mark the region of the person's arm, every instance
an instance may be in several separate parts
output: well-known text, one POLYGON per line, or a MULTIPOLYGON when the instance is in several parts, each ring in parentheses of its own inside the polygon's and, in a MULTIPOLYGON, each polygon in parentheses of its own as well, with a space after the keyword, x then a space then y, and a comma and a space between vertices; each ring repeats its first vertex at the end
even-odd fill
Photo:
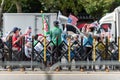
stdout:
POLYGON ((13 44, 14 46, 16 44, 20 46, 20 44, 18 42, 21 40, 22 36, 18 37, 16 40, 16 36, 15 38, 14 36, 12 40, 14 41, 13 44))
POLYGON ((67 33, 66 23, 65 25, 65 29, 64 27, 63 33, 67 33))
POLYGON ((86 24, 88 23, 84 24, 83 28, 82 26, 82 31, 83 33, 87 31, 86 30, 88 24, 86 24))

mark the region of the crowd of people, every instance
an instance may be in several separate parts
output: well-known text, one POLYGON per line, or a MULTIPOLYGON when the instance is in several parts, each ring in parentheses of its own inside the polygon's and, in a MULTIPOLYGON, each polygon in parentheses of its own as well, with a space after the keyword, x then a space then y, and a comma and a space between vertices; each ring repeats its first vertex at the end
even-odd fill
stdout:
MULTIPOLYGON (((52 62, 53 63, 57 62, 62 60, 58 59, 62 54, 63 50, 65 51, 69 49, 68 48, 66 45, 61 45, 62 41, 63 42, 68 45, 69 45, 69 39, 70 41, 70 45, 73 45, 71 46, 70 55, 71 59, 75 59, 75 61, 79 61, 78 59, 82 60, 83 61, 92 61, 93 59, 92 55, 93 43, 93 39, 95 38, 97 43, 102 42, 96 48, 99 52, 103 52, 99 55, 106 54, 100 57, 102 59, 110 59, 109 55, 110 56, 111 55, 110 53, 108 54, 104 53, 105 47, 105 37, 108 37, 109 41, 111 42, 113 41, 112 37, 110 37, 112 35, 105 36, 106 33, 104 31, 104 34, 102 33, 97 34, 96 31, 96 27, 92 26, 88 25, 90 24, 85 24, 82 29, 81 31, 84 35, 84 36, 80 34, 68 34, 67 28, 65 24, 63 32, 59 27, 59 22, 57 21, 55 21, 53 22, 54 26, 50 31, 50 35, 45 37, 50 37, 49 40, 46 40, 46 44, 49 44, 50 41, 54 42, 50 44, 47 48, 53 52, 50 53, 55 53, 51 55, 48 50, 46 52, 48 60, 52 62), (79 51, 81 45, 84 47, 80 50, 79 51), (77 52, 77 56, 78 58, 75 57, 76 52, 77 52), (57 46, 61 46, 59 47, 57 46)), ((8 41, 11 35, 12 37, 12 50, 15 51, 20 52, 23 48, 25 56, 30 60, 32 55, 32 48, 34 45, 34 50, 39 54, 35 54, 35 56, 40 55, 43 59, 44 46, 44 42, 45 36, 43 35, 45 34, 37 34, 34 36, 34 40, 32 44, 32 39, 33 39, 31 34, 32 32, 32 27, 28 27, 25 33, 23 34, 21 34, 21 29, 17 27, 14 27, 12 31, 4 38, 2 38, 3 42, 7 45, 9 44, 8 41), (25 45, 23 47, 23 43, 24 41, 25 45), (23 42, 23 38, 24 36, 24 40, 23 42)), ((112 48, 110 47, 111 52, 114 53, 117 49, 116 47, 112 45, 112 48)), ((66 59, 68 59, 67 57, 66 59)), ((47 39, 49 38, 46 38, 47 39)))

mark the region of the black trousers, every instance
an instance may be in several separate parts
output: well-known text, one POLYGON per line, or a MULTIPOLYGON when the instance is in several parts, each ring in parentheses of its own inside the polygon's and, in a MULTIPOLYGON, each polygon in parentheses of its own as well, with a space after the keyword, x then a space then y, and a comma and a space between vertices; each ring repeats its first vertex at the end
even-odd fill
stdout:
POLYGON ((85 56, 84 60, 87 61, 87 59, 90 61, 94 60, 92 58, 92 47, 85 47, 85 56))
POLYGON ((61 52, 61 48, 58 46, 52 46, 52 61, 55 63, 59 61, 61 62, 61 58, 60 57, 62 53, 61 52))

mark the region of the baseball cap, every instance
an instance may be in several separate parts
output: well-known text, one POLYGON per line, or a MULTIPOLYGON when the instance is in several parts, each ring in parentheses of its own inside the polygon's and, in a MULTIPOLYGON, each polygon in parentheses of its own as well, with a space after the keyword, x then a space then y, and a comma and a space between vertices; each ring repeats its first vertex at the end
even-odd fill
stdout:
POLYGON ((59 22, 57 20, 53 22, 54 26, 58 26, 59 24, 59 22))
POLYGON ((19 31, 19 28, 18 27, 14 27, 12 31, 15 33, 18 29, 19 31))

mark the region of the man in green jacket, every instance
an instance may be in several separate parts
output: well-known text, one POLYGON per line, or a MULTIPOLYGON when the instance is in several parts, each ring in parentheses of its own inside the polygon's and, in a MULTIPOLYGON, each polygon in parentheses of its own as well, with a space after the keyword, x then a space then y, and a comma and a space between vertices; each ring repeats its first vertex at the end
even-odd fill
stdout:
POLYGON ((58 21, 54 21, 53 24, 54 24, 54 28, 50 31, 50 35, 51 39, 55 45, 55 46, 59 46, 62 41, 61 38, 62 31, 59 27, 59 22, 58 21))
POLYGON ((58 48, 62 41, 61 37, 62 31, 59 27, 59 22, 58 21, 54 21, 53 24, 54 24, 54 28, 50 31, 50 35, 52 42, 53 40, 54 45, 52 44, 51 43, 53 55, 52 57, 54 58, 52 58, 53 60, 52 59, 53 63, 56 63, 57 61, 61 61, 62 60, 58 60, 61 55, 61 53, 60 48, 58 48))

